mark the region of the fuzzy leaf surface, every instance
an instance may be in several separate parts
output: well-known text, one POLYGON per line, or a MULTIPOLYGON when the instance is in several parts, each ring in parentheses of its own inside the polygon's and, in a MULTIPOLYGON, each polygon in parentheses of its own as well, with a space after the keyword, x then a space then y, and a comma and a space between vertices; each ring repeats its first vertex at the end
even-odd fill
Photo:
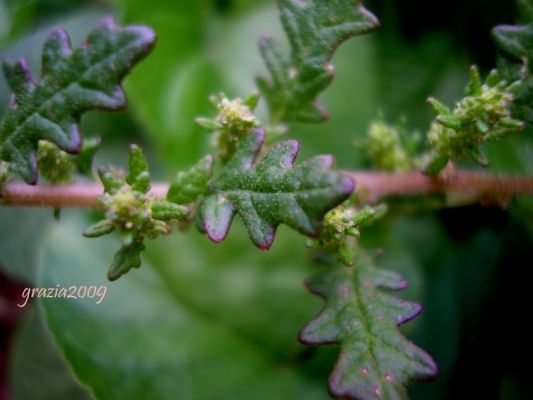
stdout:
POLYGON ((200 229, 208 234, 210 239, 218 243, 225 239, 235 214, 240 216, 253 242, 261 249, 269 249, 274 239, 275 232, 279 224, 283 223, 308 236, 317 236, 325 213, 345 200, 353 192, 354 184, 350 178, 332 170, 334 159, 330 156, 316 156, 294 167, 294 162, 299 150, 299 143, 295 141, 282 142, 276 146, 259 162, 255 163, 264 142, 265 134, 262 129, 258 129, 245 138, 240 144, 234 156, 223 168, 219 175, 215 177, 209 185, 208 194, 201 203, 199 217, 200 229))
POLYGON ((195 201, 200 196, 204 194, 208 183, 212 175, 213 164, 214 160, 212 156, 206 156, 190 169, 188 171, 180 172, 172 183, 167 194, 167 199, 172 202, 178 204, 184 204, 195 201))
POLYGON ((0 126, 0 159, 9 162, 12 171, 18 174, 27 182, 33 184, 37 182, 36 150, 40 140, 47 140, 68 153, 75 154, 80 152, 82 144, 79 122, 82 114, 90 110, 102 110, 113 111, 123 109, 126 105, 126 97, 120 85, 122 79, 154 46, 156 35, 151 29, 141 26, 118 27, 111 18, 105 18, 101 25, 90 33, 85 44, 80 48, 72 49, 68 34, 62 29, 55 29, 50 35, 44 45, 42 60, 42 73, 40 82, 34 81, 24 59, 13 63, 7 62, 3 65, 6 78, 14 93, 13 99, 0 126))
POLYGON ((279 0, 282 25, 289 39, 291 52, 288 57, 273 38, 265 37, 260 42, 260 50, 271 76, 271 82, 258 77, 258 85, 267 102, 274 120, 278 122, 321 122, 328 118, 328 113, 318 105, 316 100, 319 94, 331 84, 334 76, 333 67, 329 62, 338 46, 351 37, 363 34, 377 27, 379 23, 375 16, 365 9, 360 0, 339 0, 329 1, 311 0, 307 1, 295 0, 279 0))
POLYGON ((436 365, 430 356, 405 338, 398 330, 398 326, 416 317, 421 309, 418 304, 398 299, 385 293, 380 289, 399 290, 406 288, 406 282, 397 274, 376 268, 370 259, 360 249, 354 267, 345 267, 329 268, 306 281, 309 290, 325 299, 325 306, 321 313, 304 327, 300 334, 300 339, 303 343, 312 345, 336 343, 340 345, 341 351, 337 363, 329 381, 329 389, 334 396, 357 399, 407 399, 405 386, 412 381, 434 377, 437 372, 436 365))

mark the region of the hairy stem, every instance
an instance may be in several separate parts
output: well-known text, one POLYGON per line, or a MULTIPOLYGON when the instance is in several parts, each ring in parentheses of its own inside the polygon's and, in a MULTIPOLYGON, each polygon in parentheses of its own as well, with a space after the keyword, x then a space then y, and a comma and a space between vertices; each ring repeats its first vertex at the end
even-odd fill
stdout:
MULTIPOLYGON (((344 171, 356 181, 358 191, 367 201, 374 202, 384 197, 419 195, 433 193, 444 193, 457 194, 468 198, 473 202, 481 201, 496 202, 520 195, 533 195, 533 176, 515 176, 462 171, 457 171, 445 177, 431 178, 417 172, 405 173, 388 173, 353 171, 344 171)), ((20 183, 9 183, 4 185, 0 203, 6 206, 68 207, 81 207, 94 208, 99 207, 97 199, 103 192, 103 187, 99 184, 81 184, 50 186, 31 186, 20 183)), ((164 197, 168 189, 168 184, 164 183, 152 184, 151 194, 156 197, 164 197)))
POLYGON ((479 172, 457 171, 450 174, 433 178, 418 172, 402 173, 356 172, 347 172, 356 181, 358 190, 364 198, 370 202, 374 202, 384 197, 417 195, 433 193, 442 193, 453 194, 469 199, 473 202, 483 201, 490 202, 506 200, 511 197, 522 195, 533 195, 533 176, 517 176, 498 174, 490 174, 479 172))

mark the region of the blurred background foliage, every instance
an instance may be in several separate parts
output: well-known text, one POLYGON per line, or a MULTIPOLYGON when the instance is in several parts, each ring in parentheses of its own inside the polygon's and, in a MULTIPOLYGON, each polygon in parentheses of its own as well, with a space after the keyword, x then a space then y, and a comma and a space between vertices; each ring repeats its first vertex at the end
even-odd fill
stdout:
MULTIPOLYGON (((31 311, 11 315, 0 306, 0 394, 15 399, 90 398, 92 392, 102 399, 292 399, 327 398, 326 383, 337 353, 337 348, 307 348, 297 343, 298 330, 321 308, 321 302, 306 292, 301 282, 312 271, 304 239, 282 227, 271 252, 258 252, 239 226, 224 244, 217 247, 192 229, 150 244, 143 268, 110 285, 103 280, 116 243, 83 240, 81 232, 94 216, 78 211, 65 211, 60 221, 53 221, 52 212, 1 208, 0 213, 0 300, 9 305, 21 300, 12 294, 12 287, 107 283, 108 295, 100 306, 86 301, 34 301, 31 311)), ((533 399, 529 362, 533 357, 528 326, 533 322, 526 273, 531 266, 533 223, 531 200, 515 201, 505 208, 474 206, 439 211, 415 198, 392 204, 392 212, 381 224, 364 233, 363 242, 368 248, 386 250, 377 264, 404 273, 411 285, 405 296, 424 304, 424 314, 404 328, 409 337, 435 357, 441 371, 437 381, 412 387, 412 399, 533 399)), ((274 0, 0 0, 0 59, 26 57, 33 72, 38 76, 42 43, 53 27, 64 26, 77 46, 103 15, 114 15, 120 22, 147 24, 160 35, 156 50, 125 81, 130 104, 128 111, 114 114, 91 113, 82 120, 85 136, 101 136, 104 144, 95 164, 125 165, 128 142, 144 146, 156 178, 168 179, 209 151, 209 136, 193 123, 196 116, 214 113, 207 96, 223 91, 229 96, 244 96, 254 89, 254 76, 266 73, 257 49, 257 39, 264 33, 284 40, 274 0)), ((383 27, 374 34, 346 42, 335 57, 336 80, 321 100, 333 114, 330 122, 314 126, 294 125, 289 135, 302 141, 302 158, 321 153, 334 153, 341 168, 367 168, 365 154, 351 143, 363 138, 369 123, 381 113, 392 122, 402 121, 411 132, 425 133, 433 114, 424 101, 431 94, 450 105, 461 97, 470 64, 477 63, 486 74, 495 64, 496 51, 489 34, 492 26, 515 21, 513 2, 500 0, 451 0, 443 4, 418 0, 368 0, 365 5, 379 16, 383 27)), ((522 134, 486 148, 493 172, 533 173, 533 134, 529 128, 522 134)), ((9 100, 9 89, 0 77, 0 114, 9 100)), ((259 118, 267 118, 263 105, 259 118)))

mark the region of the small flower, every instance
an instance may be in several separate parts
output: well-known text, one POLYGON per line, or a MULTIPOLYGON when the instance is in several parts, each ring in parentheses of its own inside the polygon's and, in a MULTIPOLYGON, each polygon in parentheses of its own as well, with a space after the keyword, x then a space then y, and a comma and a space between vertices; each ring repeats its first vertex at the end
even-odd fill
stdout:
POLYGON ((513 119, 510 108, 516 91, 521 87, 522 82, 518 81, 510 85, 501 79, 496 71, 491 72, 485 82, 481 83, 478 69, 474 65, 471 69, 471 80, 467 88, 465 97, 451 110, 436 99, 430 98, 428 101, 435 111, 437 116, 428 133, 428 142, 432 149, 431 153, 425 161, 424 171, 430 175, 436 175, 445 167, 449 160, 459 160, 468 157, 482 166, 486 166, 488 162, 478 149, 480 145, 488 141, 495 141, 510 133, 520 131, 523 127, 523 122, 513 119))
POLYGON ((213 119, 201 117, 196 120, 199 125, 208 130, 215 133, 214 140, 214 144, 219 150, 219 157, 223 162, 227 162, 235 152, 236 148, 236 144, 253 131, 259 126, 259 122, 253 112, 257 105, 259 98, 258 93, 253 93, 244 100, 238 98, 230 100, 223 94, 216 96, 212 96, 211 100, 220 113, 213 119))

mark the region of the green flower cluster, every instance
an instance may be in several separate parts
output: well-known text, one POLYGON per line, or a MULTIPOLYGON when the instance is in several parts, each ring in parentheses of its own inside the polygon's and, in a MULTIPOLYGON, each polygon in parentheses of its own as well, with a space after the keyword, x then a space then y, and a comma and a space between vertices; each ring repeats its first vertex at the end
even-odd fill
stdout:
POLYGON ((364 144, 368 155, 374 167, 380 170, 398 172, 405 172, 411 170, 413 167, 410 154, 406 149, 402 140, 399 130, 395 127, 388 124, 383 121, 379 120, 372 123, 369 128, 367 134, 367 138, 364 144))
POLYGON ((122 248, 116 253, 108 272, 108 280, 115 280, 133 268, 138 268, 142 265, 140 255, 144 248, 144 238, 154 239, 160 235, 170 234, 171 230, 171 221, 187 218, 188 211, 186 207, 164 200, 155 199, 150 193, 150 175, 148 165, 139 146, 131 145, 129 155, 129 173, 126 177, 121 171, 110 168, 103 168, 98 171, 104 186, 105 194, 98 199, 105 210, 105 218, 85 231, 84 236, 93 238, 105 235, 115 231, 120 232, 122 248))
POLYGON ((320 248, 329 250, 338 257, 339 261, 346 265, 353 265, 355 258, 355 247, 352 242, 352 238, 359 238, 361 234, 361 228, 371 225, 375 221, 383 217, 388 209, 385 205, 380 205, 374 208, 368 207, 357 209, 349 200, 343 204, 329 211, 324 218, 323 225, 320 237, 316 240, 310 243, 311 247, 320 248))
POLYGON ((70 183, 74 180, 72 174, 79 174, 88 176, 92 174, 94 157, 100 146, 101 142, 99 138, 96 139, 89 139, 84 141, 80 154, 75 156, 67 153, 58 148, 55 144, 44 140, 39 141, 37 155, 38 168, 41 175, 51 184, 65 184, 70 183))
POLYGON ((213 119, 201 117, 197 118, 196 122, 205 129, 215 133, 215 144, 219 151, 219 157, 222 162, 227 162, 235 153, 237 143, 259 126, 259 122, 253 113, 257 106, 259 99, 259 94, 255 92, 242 101, 240 98, 230 100, 223 94, 211 97, 211 102, 217 107, 219 114, 213 119))
POLYGON ((484 83, 481 82, 479 71, 474 65, 471 69, 471 80, 466 90, 466 96, 451 110, 434 98, 430 98, 428 101, 435 111, 437 116, 428 133, 428 141, 432 150, 423 162, 425 173, 431 176, 436 176, 447 164, 451 160, 458 160, 469 157, 475 162, 486 167, 488 163, 478 147, 485 142, 497 140, 510 133, 520 131, 523 127, 523 122, 513 119, 510 109, 515 94, 522 84, 521 80, 510 84, 502 80, 496 71, 492 71, 484 83))
POLYGON ((38 167, 41 174, 50 184, 63 184, 72 182, 72 174, 76 172, 76 167, 73 161, 72 162, 73 157, 58 148, 57 146, 50 142, 43 140, 39 142, 37 155, 38 163, 38 167))

